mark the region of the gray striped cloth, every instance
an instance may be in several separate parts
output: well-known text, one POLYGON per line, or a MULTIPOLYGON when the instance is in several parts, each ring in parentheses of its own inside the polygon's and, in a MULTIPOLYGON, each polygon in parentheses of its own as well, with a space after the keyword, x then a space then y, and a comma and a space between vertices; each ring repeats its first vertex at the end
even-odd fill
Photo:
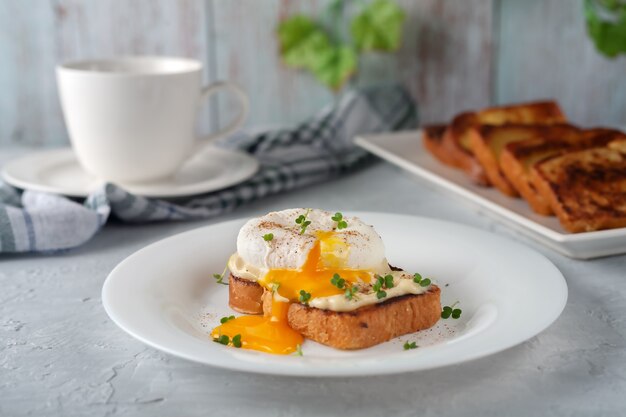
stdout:
POLYGON ((0 182, 0 253, 23 252, 50 252, 64 250, 81 245, 97 233, 112 214, 125 222, 144 222, 208 218, 227 212, 249 202, 269 195, 294 189, 333 178, 355 167, 366 160, 367 153, 353 144, 354 135, 412 128, 416 123, 415 105, 407 92, 399 85, 362 90, 349 91, 309 120, 291 129, 274 131, 252 135, 241 134, 222 142, 220 146, 239 149, 253 155, 259 160, 261 167, 257 174, 245 182, 227 189, 183 199, 166 200, 150 199, 134 195, 113 184, 107 184, 86 199, 83 204, 59 195, 30 191, 21 192, 0 182))

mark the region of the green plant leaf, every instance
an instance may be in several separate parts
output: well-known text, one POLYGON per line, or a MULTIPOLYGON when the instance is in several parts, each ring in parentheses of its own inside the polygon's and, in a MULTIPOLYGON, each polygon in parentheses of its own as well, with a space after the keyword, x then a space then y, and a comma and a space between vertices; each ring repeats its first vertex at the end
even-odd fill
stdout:
POLYGON ((320 52, 317 56, 312 68, 312 71, 316 78, 323 84, 335 91, 339 90, 350 77, 356 72, 357 66, 357 56, 354 50, 350 47, 343 45, 334 47, 330 47, 325 50, 320 52))
POLYGON ((588 33, 596 46, 597 50, 608 57, 614 57, 621 53, 626 53, 626 2, 614 0, 585 0, 585 13, 588 33), (599 13, 600 8, 602 11, 602 18, 599 13))
POLYGON ((330 41, 327 35, 320 26, 311 19, 305 16, 300 15, 296 15, 280 22, 277 32, 280 44, 280 50, 282 58, 287 65, 294 68, 300 68, 311 69, 316 59, 316 55, 326 50, 331 46, 330 41))
POLYGON ((375 0, 364 8, 365 9, 354 18, 351 25, 351 34, 358 50, 396 51, 399 48, 402 30, 402 26, 405 19, 405 13, 397 4, 390 0, 375 0))
POLYGON ((333 90, 339 90, 348 79, 355 73, 357 66, 357 56, 353 49, 344 45, 333 45, 329 37, 322 27, 306 16, 296 15, 280 22, 278 29, 281 55, 286 65, 296 68, 309 70, 323 84, 333 90))

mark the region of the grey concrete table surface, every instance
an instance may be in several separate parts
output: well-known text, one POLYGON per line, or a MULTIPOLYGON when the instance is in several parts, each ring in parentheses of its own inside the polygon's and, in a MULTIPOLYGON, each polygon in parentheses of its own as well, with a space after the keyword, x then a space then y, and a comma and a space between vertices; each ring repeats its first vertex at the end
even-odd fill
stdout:
MULTIPOLYGON (((626 255, 581 262, 569 259, 520 236, 466 204, 445 195, 383 163, 372 163, 371 167, 327 183, 264 199, 220 218, 200 222, 127 225, 113 222, 84 247, 58 255, 10 255, 0 256, 0 416, 99 416, 122 415, 179 416, 213 415, 300 416, 330 415, 353 416, 379 415, 400 416, 617 416, 626 414, 626 255), (546 255, 565 275, 569 288, 569 300, 561 317, 543 333, 516 347, 490 357, 440 369, 391 376, 329 379, 290 378, 230 372, 188 362, 151 349, 122 332, 109 320, 101 304, 100 291, 106 276, 119 261, 147 244, 173 234, 233 218, 254 216, 265 212, 294 206, 319 207, 334 210, 368 210, 426 216, 472 225, 520 241, 546 255)), ((0 162, 25 150, 2 150, 0 162)))

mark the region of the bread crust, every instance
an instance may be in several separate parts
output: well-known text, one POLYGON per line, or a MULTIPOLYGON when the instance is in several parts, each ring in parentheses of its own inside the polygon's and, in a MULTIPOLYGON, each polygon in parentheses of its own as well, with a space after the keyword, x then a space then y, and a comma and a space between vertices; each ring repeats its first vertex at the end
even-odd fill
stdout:
POLYGON ((254 315, 263 314, 263 309, 262 298, 264 291, 263 287, 256 282, 244 279, 236 276, 231 273, 229 276, 229 307, 240 313, 254 315))
MULTIPOLYGON (((288 325, 306 337, 319 343, 339 349, 348 350, 360 349, 373 346, 403 335, 430 328, 438 322, 441 313, 440 290, 436 285, 432 285, 430 290, 425 293, 416 295, 410 294, 392 298, 381 303, 363 307, 353 311, 339 312, 310 307, 297 303, 291 303, 288 312, 288 325)), ((271 315, 272 294, 267 290, 264 296, 264 314, 271 315)))
POLYGON ((452 122, 445 131, 442 142, 442 149, 448 156, 452 162, 452 165, 464 171, 474 183, 484 186, 490 186, 485 170, 472 152, 469 143, 468 132, 471 127, 479 123, 475 113, 462 113, 454 118, 452 122))
POLYGON ((475 156, 478 161, 483 167, 488 178, 491 184, 504 194, 510 197, 518 197, 519 193, 504 176, 500 170, 499 163, 497 157, 489 143, 489 137, 480 129, 471 129, 468 133, 470 138, 470 142, 475 156))
POLYGON ((423 146, 438 160, 442 163, 451 167, 458 168, 453 157, 451 155, 443 146, 443 140, 446 130, 446 125, 428 125, 422 127, 422 138, 423 146))
POLYGON ((551 216, 553 212, 548 201, 543 198, 542 194, 537 191, 530 181, 530 176, 524 168, 523 164, 518 161, 506 148, 502 154, 500 160, 501 167, 504 174, 509 181, 526 201, 534 212, 546 216, 551 216))

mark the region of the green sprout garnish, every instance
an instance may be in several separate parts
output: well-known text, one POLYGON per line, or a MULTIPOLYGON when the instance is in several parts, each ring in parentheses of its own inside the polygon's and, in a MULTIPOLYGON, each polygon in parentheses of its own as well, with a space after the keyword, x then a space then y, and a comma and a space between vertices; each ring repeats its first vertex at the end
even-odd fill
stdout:
POLYGON ((273 240, 274 236, 273 233, 269 233, 264 235, 263 236, 264 241, 268 242, 273 240))
POLYGON ((272 291, 274 294, 277 293, 278 290, 280 286, 280 283, 272 283, 271 286, 272 291))
POLYGON ((346 289, 344 295, 346 299, 351 300, 352 300, 358 297, 356 295, 359 290, 359 287, 357 286, 353 286, 351 287, 346 289))
POLYGON ((311 223, 311 221, 307 220, 307 217, 311 210, 312 209, 306 209, 308 210, 304 214, 297 217, 295 221, 296 224, 300 225, 300 234, 303 235, 306 229, 311 223))
POLYGON ((376 282, 374 283, 372 289, 373 287, 374 292, 381 290, 381 289, 384 284, 384 278, 378 275, 375 275, 376 279, 376 282))
POLYGON ((413 281, 423 287, 427 287, 427 286, 431 285, 431 280, 428 278, 423 279, 421 275, 419 273, 415 273, 414 276, 413 281))
POLYGON ((308 302, 311 298, 311 294, 307 292, 304 290, 300 290, 299 295, 300 293, 299 300, 300 302, 306 305, 308 305, 308 302))
POLYGON ((296 347, 296 351, 292 354, 294 355, 297 356, 303 356, 303 352, 300 344, 299 343, 296 347))
POLYGON ((384 277, 379 275, 375 275, 376 281, 372 287, 373 291, 376 293, 377 299, 381 299, 386 297, 387 293, 382 288, 393 288, 394 284, 393 281, 393 277, 390 273, 384 277))
POLYGON ((459 319, 462 313, 462 310, 457 308, 453 308, 459 303, 458 301, 456 302, 450 306, 444 306, 441 313, 441 318, 443 319, 447 319, 451 317, 454 319, 459 319))
POLYGON ((417 348, 418 347, 416 343, 417 342, 410 342, 406 341, 403 346, 404 350, 408 350, 417 348))
POLYGON ((331 284, 340 289, 344 289, 345 287, 345 279, 341 278, 339 274, 335 273, 330 281, 332 283, 331 284))
POLYGON ((389 274, 384 277, 385 287, 388 288, 392 288, 394 287, 394 283, 393 276, 389 274))
POLYGON ((221 335, 213 340, 214 342, 219 343, 223 345, 228 345, 229 343, 229 337, 226 335, 221 335))
POLYGON ((241 338, 241 334, 237 334, 232 338, 232 342, 233 346, 237 348, 241 348, 242 346, 241 338))
POLYGON ((223 317, 220 319, 220 323, 223 324, 230 320, 236 319, 234 315, 230 315, 232 316, 227 316, 223 317))
POLYGON ((215 273, 212 275, 215 280, 216 278, 216 283, 224 285, 228 285, 228 283, 223 281, 226 275, 227 267, 228 266, 226 266, 221 274, 215 273))
POLYGON ((337 222, 337 229, 341 229, 340 230, 348 227, 347 221, 343 220, 343 216, 341 212, 336 212, 334 216, 331 217, 332 220, 336 222, 337 222))

